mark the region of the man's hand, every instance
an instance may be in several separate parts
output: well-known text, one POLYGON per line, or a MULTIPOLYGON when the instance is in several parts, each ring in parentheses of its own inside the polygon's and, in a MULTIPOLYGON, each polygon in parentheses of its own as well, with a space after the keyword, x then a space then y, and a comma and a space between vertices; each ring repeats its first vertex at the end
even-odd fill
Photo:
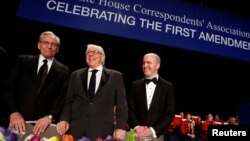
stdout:
POLYGON ((126 131, 122 129, 116 129, 113 134, 113 139, 119 141, 126 139, 125 138, 126 131))
POLYGON ((135 132, 137 137, 142 137, 146 136, 146 131, 147 127, 145 126, 139 126, 135 128, 135 132))
POLYGON ((33 129, 34 134, 38 134, 39 136, 39 134, 44 132, 51 123, 52 121, 51 117, 50 119, 49 116, 46 116, 37 120, 35 125, 33 129))
POLYGON ((146 128, 145 133, 145 137, 149 137, 153 135, 153 134, 150 128, 146 128))
POLYGON ((26 129, 25 122, 24 118, 22 116, 19 112, 15 112, 11 114, 10 117, 10 127, 15 129, 16 130, 20 133, 24 133, 26 129))
POLYGON ((62 135, 66 133, 66 132, 69 128, 69 123, 66 121, 59 121, 61 122, 57 123, 56 128, 58 133, 62 135))
POLYGON ((137 137, 148 137, 153 135, 153 134, 150 128, 146 126, 137 126, 139 127, 135 128, 135 132, 137 137))

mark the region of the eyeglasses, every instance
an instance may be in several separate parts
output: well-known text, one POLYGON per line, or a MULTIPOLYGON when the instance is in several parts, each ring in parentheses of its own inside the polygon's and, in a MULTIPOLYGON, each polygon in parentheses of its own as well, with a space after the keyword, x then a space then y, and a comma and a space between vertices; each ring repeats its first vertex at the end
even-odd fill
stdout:
POLYGON ((103 54, 102 53, 96 50, 90 51, 90 50, 86 52, 87 55, 91 54, 95 55, 99 54, 103 54))
POLYGON ((46 46, 50 46, 51 45, 53 47, 58 47, 58 44, 56 43, 51 42, 51 43, 47 41, 39 41, 46 46))

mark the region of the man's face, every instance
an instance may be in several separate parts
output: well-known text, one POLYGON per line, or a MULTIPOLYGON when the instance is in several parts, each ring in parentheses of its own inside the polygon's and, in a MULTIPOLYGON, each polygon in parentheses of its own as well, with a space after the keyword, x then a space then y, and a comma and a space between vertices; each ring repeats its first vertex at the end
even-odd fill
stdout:
POLYGON ((50 58, 55 56, 55 54, 59 51, 59 47, 58 43, 57 43, 55 38, 54 38, 50 35, 46 35, 41 39, 42 40, 38 42, 38 48, 40 51, 41 55, 42 55, 46 58, 50 58))
POLYGON ((103 63, 103 56, 104 58, 103 54, 100 53, 97 48, 93 47, 91 49, 90 47, 86 53, 86 61, 89 67, 93 68, 97 68, 99 66, 103 63))
POLYGON ((160 64, 158 63, 157 62, 155 56, 147 55, 149 56, 144 56, 143 61, 143 63, 142 68, 145 76, 149 78, 153 77, 153 76, 157 75, 160 64))

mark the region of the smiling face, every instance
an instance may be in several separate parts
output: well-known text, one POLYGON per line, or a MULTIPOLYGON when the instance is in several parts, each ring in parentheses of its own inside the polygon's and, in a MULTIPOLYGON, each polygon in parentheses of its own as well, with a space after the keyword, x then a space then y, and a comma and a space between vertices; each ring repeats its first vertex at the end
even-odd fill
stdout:
POLYGON ((38 48, 40 51, 41 55, 45 57, 45 58, 49 58, 54 57, 57 52, 58 54, 59 48, 59 39, 52 33, 47 33, 49 34, 45 34, 41 35, 38 43, 38 48))
POLYGON ((87 46, 86 55, 86 63, 87 63, 89 67, 94 69, 98 67, 99 66, 104 64, 105 56, 104 52, 100 46, 94 45, 89 45, 87 46))
POLYGON ((156 76, 158 74, 158 70, 160 67, 160 62, 159 57, 155 54, 149 53, 151 54, 148 54, 144 55, 142 68, 143 70, 144 75, 148 78, 152 78, 156 76))

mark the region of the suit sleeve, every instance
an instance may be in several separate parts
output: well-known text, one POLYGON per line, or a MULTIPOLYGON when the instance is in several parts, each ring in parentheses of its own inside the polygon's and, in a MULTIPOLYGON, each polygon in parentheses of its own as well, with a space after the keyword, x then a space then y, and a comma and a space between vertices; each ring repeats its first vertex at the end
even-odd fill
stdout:
POLYGON ((60 85, 59 90, 58 90, 60 94, 58 95, 61 95, 57 98, 52 107, 51 112, 50 114, 53 115, 53 119, 56 123, 58 121, 60 114, 61 114, 65 99, 67 90, 68 89, 68 85, 70 74, 69 69, 67 68, 63 68, 65 69, 60 69, 61 71, 60 80, 57 80, 61 82, 60 85))
POLYGON ((158 138, 160 134, 161 135, 164 131, 166 131, 170 124, 174 116, 175 110, 175 104, 174 89, 172 83, 170 86, 169 84, 167 88, 166 86, 166 96, 167 94, 165 105, 166 109, 163 116, 153 127, 156 133, 156 134, 158 138))
POLYGON ((116 118, 117 122, 116 129, 124 129, 124 130, 126 129, 126 125, 128 116, 128 111, 127 100, 126 96, 125 87, 122 74, 119 73, 114 81, 116 85, 116 118))
POLYGON ((71 114, 72 109, 71 109, 73 101, 74 101, 74 80, 73 76, 74 78, 74 74, 73 72, 70 78, 69 83, 69 84, 66 96, 64 105, 59 121, 65 121, 69 122, 71 119, 71 114))
POLYGON ((15 94, 16 84, 18 80, 18 75, 20 74, 18 74, 21 63, 21 61, 19 57, 18 56, 14 62, 11 67, 11 70, 6 83, 4 86, 5 86, 5 90, 3 94, 3 102, 4 100, 7 104, 8 113, 9 115, 14 112, 18 112, 18 108, 16 103, 15 94))
POLYGON ((129 113, 129 115, 128 122, 130 127, 133 128, 138 125, 139 125, 135 112, 136 111, 135 106, 135 102, 134 104, 135 100, 135 96, 134 98, 135 94, 134 90, 135 84, 134 82, 131 87, 132 88, 131 92, 128 96, 129 113))

